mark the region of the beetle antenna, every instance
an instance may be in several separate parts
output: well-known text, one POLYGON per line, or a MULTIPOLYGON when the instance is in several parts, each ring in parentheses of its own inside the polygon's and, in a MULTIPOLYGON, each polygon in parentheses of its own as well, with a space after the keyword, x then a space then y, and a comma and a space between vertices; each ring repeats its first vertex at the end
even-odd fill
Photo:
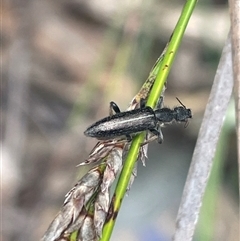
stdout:
POLYGON ((176 98, 181 105, 186 109, 186 106, 179 100, 180 99, 176 97, 176 98))

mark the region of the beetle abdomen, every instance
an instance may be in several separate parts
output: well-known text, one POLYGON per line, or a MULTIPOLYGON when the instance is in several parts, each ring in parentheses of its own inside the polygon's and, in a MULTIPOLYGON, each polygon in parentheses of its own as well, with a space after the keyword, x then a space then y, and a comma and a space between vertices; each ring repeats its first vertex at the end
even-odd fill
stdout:
POLYGON ((84 134, 88 136, 93 137, 100 139, 106 139, 123 136, 128 135, 135 134, 142 131, 150 129, 155 128, 156 124, 156 120, 154 112, 150 107, 146 107, 142 109, 138 109, 130 111, 118 113, 110 117, 107 117, 97 122, 88 128, 84 133, 84 134))

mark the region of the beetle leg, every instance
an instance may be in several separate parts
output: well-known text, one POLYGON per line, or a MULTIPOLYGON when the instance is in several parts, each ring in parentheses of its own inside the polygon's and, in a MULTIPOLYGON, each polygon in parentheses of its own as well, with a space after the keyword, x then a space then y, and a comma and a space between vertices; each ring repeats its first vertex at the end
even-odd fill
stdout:
POLYGON ((159 129, 158 132, 159 130, 158 143, 161 144, 163 143, 163 135, 161 130, 159 127, 159 129))
POLYGON ((120 113, 121 112, 118 106, 115 102, 111 101, 110 104, 109 115, 112 116, 114 111, 116 112, 114 113, 120 113))
POLYGON ((163 105, 163 96, 161 96, 158 101, 157 105, 157 109, 161 109, 163 105))
POLYGON ((150 129, 151 132, 158 137, 158 143, 161 144, 162 144, 163 140, 163 136, 162 132, 160 128, 156 129, 150 129))
POLYGON ((126 135, 127 141, 130 142, 132 141, 132 137, 130 135, 126 135))
POLYGON ((146 99, 141 98, 140 101, 140 107, 141 109, 145 107, 146 105, 146 99))

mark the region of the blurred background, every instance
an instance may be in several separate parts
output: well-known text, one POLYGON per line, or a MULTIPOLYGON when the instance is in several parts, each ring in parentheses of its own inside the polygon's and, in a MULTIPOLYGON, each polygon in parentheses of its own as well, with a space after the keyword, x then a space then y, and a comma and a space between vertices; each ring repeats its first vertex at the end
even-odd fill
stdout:
MULTIPOLYGON (((65 195, 81 177, 91 168, 75 166, 85 160, 97 141, 84 136, 83 132, 87 126, 99 119, 108 115, 109 101, 114 100, 123 111, 146 79, 152 67, 164 48, 179 18, 184 1, 163 1, 63 0, 56 1, 36 0, 2 1, 1 19, 2 53, 1 96, 2 191, 2 241, 22 241, 39 240, 63 204, 65 195)), ((229 18, 227 0, 200 1, 191 19, 169 77, 165 98, 165 106, 172 107, 179 105, 174 97, 178 97, 187 107, 192 109, 194 115, 187 128, 180 124, 173 124, 163 129, 164 141, 162 145, 150 143, 146 167, 138 163, 138 175, 128 195, 124 200, 111 240, 121 241, 169 241, 174 233, 176 216, 197 136, 223 46, 229 32, 229 18)), ((236 141, 234 122, 234 107, 231 103, 223 131, 212 175, 194 240, 238 240, 239 219, 236 141)))

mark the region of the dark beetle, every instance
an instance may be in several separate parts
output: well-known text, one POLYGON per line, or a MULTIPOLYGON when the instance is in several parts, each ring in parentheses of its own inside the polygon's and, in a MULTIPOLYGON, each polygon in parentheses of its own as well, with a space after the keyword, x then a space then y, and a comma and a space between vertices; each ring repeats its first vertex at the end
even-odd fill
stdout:
POLYGON ((131 140, 131 135, 136 134, 140 132, 148 130, 152 132, 153 134, 158 136, 158 141, 162 144, 163 137, 160 128, 160 124, 165 123, 170 123, 174 120, 178 122, 185 122, 185 127, 188 122, 188 118, 192 118, 192 114, 190 109, 188 109, 177 99, 180 103, 182 105, 174 108, 175 109, 165 108, 161 108, 154 110, 150 107, 146 106, 141 103, 141 108, 133 110, 124 112, 120 112, 120 110, 114 102, 110 102, 110 110, 114 110, 116 113, 100 120, 88 127, 84 134, 87 136, 94 137, 100 140, 103 140, 117 138, 124 136, 126 136, 129 141, 131 140))

